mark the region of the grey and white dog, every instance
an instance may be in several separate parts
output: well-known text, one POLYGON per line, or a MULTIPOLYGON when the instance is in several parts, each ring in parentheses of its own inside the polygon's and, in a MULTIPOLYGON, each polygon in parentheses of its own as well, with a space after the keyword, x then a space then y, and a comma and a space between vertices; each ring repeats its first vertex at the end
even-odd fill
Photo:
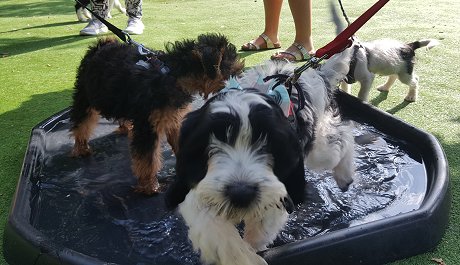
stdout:
POLYGON ((418 98, 419 83, 419 79, 414 70, 415 58, 415 50, 422 47, 430 49, 440 43, 434 39, 427 39, 406 43, 391 39, 380 39, 375 41, 365 42, 354 40, 352 47, 352 58, 350 62, 350 70, 345 81, 341 83, 341 88, 346 92, 351 93, 351 84, 355 82, 360 82, 360 89, 357 97, 364 101, 368 101, 370 91, 375 75, 389 76, 386 83, 377 87, 380 92, 389 91, 394 82, 398 79, 403 83, 409 86, 409 90, 404 101, 413 102, 418 98))
POLYGON ((305 194, 304 166, 313 170, 332 170, 338 186, 345 191, 354 179, 354 143, 351 124, 342 120, 334 98, 336 87, 348 71, 349 49, 329 60, 318 69, 309 69, 302 73, 295 88, 290 93, 283 80, 294 73, 295 65, 285 61, 271 61, 245 71, 237 81, 237 85, 227 84, 227 88, 210 99, 199 109, 188 114, 182 125, 176 163, 176 179, 166 193, 166 203, 171 208, 178 208, 189 229, 188 235, 196 251, 200 252, 202 264, 231 265, 267 265, 266 261, 256 253, 265 249, 273 241, 288 219, 288 214, 295 209, 294 205, 303 201, 305 194), (244 231, 241 236, 236 226, 244 222, 244 231))

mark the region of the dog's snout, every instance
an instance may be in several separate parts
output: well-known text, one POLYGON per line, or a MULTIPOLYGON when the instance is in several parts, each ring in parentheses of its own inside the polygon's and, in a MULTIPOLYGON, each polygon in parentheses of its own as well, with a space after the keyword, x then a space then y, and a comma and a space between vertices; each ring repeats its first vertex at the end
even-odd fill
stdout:
POLYGON ((259 190, 258 186, 254 184, 242 183, 232 183, 232 184, 225 186, 225 195, 230 201, 233 206, 238 208, 242 208, 247 207, 257 198, 259 190))

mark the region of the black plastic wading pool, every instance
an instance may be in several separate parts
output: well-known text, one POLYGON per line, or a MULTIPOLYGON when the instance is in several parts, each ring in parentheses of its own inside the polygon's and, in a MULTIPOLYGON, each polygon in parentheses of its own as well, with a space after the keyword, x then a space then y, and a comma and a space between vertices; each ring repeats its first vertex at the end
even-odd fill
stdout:
MULTIPOLYGON (((73 141, 69 135, 69 108, 38 124, 33 130, 4 235, 4 257, 10 265, 95 264, 156 264, 160 265, 189 264, 201 264, 187 237, 187 229, 177 213, 165 211, 162 194, 148 198, 131 191, 136 179, 131 173, 127 137, 112 132, 117 125, 102 118, 90 143, 95 153, 89 158, 76 159, 69 156, 73 141)), ((440 242, 448 223, 451 202, 447 161, 444 152, 435 137, 340 91, 337 98, 345 117, 367 127, 378 137, 380 145, 360 147, 357 157, 363 161, 358 167, 360 172, 355 185, 346 193, 339 192, 326 174, 309 176, 306 206, 298 206, 298 213, 292 214, 286 228, 269 248, 259 254, 271 265, 336 264, 382 264, 430 251, 440 242), (374 176, 368 179, 367 172, 374 176)), ((174 176, 174 157, 171 151, 164 147, 165 166, 159 177, 161 182, 169 182, 174 176)))

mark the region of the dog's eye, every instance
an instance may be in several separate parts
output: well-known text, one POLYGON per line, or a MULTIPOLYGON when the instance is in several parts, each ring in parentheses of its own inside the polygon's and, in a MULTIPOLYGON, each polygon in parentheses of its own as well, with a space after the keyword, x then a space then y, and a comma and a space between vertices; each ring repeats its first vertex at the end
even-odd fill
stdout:
POLYGON ((224 113, 215 113, 210 116, 211 121, 212 125, 211 126, 211 130, 217 139, 221 141, 229 144, 233 144, 236 140, 237 133, 240 127, 240 123, 241 123, 240 119, 236 116, 228 113, 224 113))

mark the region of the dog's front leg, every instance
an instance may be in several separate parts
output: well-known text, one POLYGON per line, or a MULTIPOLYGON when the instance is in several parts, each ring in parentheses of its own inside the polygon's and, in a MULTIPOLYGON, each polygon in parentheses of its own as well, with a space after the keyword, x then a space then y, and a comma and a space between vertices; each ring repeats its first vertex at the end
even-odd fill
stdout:
POLYGON ((245 241, 249 243, 256 251, 261 251, 266 249, 268 244, 271 244, 285 224, 288 218, 288 214, 280 201, 279 205, 275 207, 269 207, 260 219, 256 218, 250 219, 245 219, 245 230, 244 237, 245 241))
POLYGON ((211 209, 202 205, 196 192, 192 189, 186 197, 183 203, 180 203, 179 210, 189 228, 188 234, 195 250, 201 252, 201 259, 204 264, 229 265, 267 265, 264 259, 258 255, 250 245, 241 238, 234 224, 224 217, 215 215, 211 209))
POLYGON ((364 78, 359 81, 360 85, 360 89, 358 93, 358 98, 364 101, 368 101, 369 95, 372 85, 375 75, 371 73, 369 73, 369 75, 365 78, 364 78))
POLYGON ((177 154, 178 150, 178 147, 179 135, 182 122, 186 114, 191 111, 192 107, 189 105, 176 111, 167 116, 170 118, 167 122, 166 121, 167 125, 166 134, 168 143, 170 144, 174 153, 177 154))
POLYGON ((149 122, 139 122, 133 121, 133 132, 131 144, 132 167, 134 173, 138 179, 138 184, 135 191, 150 195, 160 192, 160 187, 156 175, 162 165, 161 149, 160 148, 159 136, 149 122))
POLYGON ((349 84, 346 82, 345 81, 341 81, 341 84, 340 85, 342 90, 349 94, 352 94, 351 88, 351 84, 349 84))

